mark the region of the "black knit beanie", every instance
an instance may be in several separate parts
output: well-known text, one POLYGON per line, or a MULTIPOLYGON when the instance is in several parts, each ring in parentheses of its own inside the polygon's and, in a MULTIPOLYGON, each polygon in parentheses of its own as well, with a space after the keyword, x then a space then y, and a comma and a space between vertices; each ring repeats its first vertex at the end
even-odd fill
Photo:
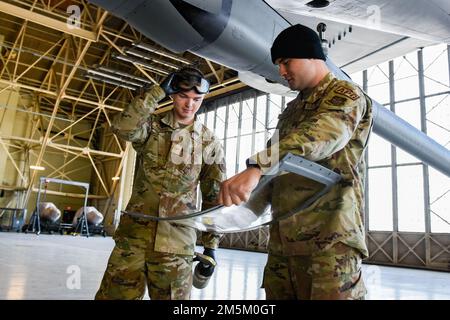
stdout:
POLYGON ((282 58, 292 58, 317 59, 326 60, 319 37, 316 32, 309 28, 300 24, 296 24, 285 29, 275 39, 271 48, 271 57, 274 64, 277 59, 282 58))

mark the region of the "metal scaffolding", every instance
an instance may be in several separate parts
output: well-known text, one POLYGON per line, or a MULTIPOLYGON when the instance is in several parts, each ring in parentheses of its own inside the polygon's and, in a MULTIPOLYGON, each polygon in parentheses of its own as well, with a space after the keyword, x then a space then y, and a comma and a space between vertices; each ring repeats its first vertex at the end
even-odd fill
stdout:
MULTIPOLYGON (((0 147, 18 178, 0 185, 0 189, 27 190, 18 207, 29 207, 31 194, 39 191, 36 187, 38 172, 29 166, 46 168, 45 176, 67 180, 76 180, 81 172, 91 171, 92 194, 88 197, 95 201, 106 215, 116 204, 121 202, 121 195, 118 189, 129 147, 110 131, 111 120, 138 92, 132 84, 160 82, 164 76, 147 65, 156 65, 167 71, 189 64, 194 64, 201 68, 212 84, 210 93, 207 98, 244 87, 234 71, 191 54, 175 55, 145 37, 121 19, 108 14, 105 10, 83 0, 70 1, 71 11, 65 2, 22 0, 0 1, 0 91, 0 95, 15 91, 19 100, 17 105, 0 105, 0 123, 2 127, 6 124, 5 114, 10 111, 26 120, 27 126, 20 135, 15 131, 0 133, 0 147), (136 52, 148 59, 152 59, 150 64, 118 60, 115 56, 133 57, 136 52), (59 157, 61 161, 50 161, 48 156, 59 157), (101 80, 92 78, 93 72, 101 80), (73 28, 74 21, 79 23, 73 28)), ((84 194, 63 194, 57 191, 48 190, 55 195, 83 198, 84 194)), ((163 101, 160 105, 162 111, 169 109, 172 101, 163 101)))

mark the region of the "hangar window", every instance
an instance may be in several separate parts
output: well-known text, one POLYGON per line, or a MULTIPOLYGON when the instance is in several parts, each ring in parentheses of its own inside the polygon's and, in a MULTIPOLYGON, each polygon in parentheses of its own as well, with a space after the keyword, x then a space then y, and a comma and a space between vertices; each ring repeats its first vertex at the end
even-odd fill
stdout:
MULTIPOLYGON (((449 257, 439 253, 442 249, 450 244, 447 240, 450 232, 450 179, 439 172, 424 165, 421 161, 374 134, 371 137, 366 156, 368 167, 365 217, 369 250, 375 254, 368 259, 378 263, 431 266, 441 264, 449 257), (429 241, 429 249, 425 249, 424 241, 429 241), (442 239, 441 233, 447 234, 442 239), (429 258, 427 263, 426 254, 429 258)), ((352 75, 352 79, 368 92, 370 96, 418 129, 423 131, 439 143, 450 149, 449 53, 446 45, 438 45, 413 52, 352 75)), ((215 129, 216 134, 223 140, 226 150, 228 178, 244 169, 246 158, 263 148, 275 129, 279 114, 293 98, 264 93, 251 89, 204 104, 202 118, 208 126, 215 129)), ((264 250, 267 242, 267 231, 249 231, 246 235, 227 235, 225 241, 228 246, 260 250, 264 250)))

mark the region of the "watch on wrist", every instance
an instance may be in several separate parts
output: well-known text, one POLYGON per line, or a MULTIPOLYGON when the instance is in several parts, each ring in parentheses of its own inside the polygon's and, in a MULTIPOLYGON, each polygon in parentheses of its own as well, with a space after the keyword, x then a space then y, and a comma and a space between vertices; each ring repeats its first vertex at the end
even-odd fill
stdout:
POLYGON ((246 167, 249 168, 256 168, 261 169, 261 167, 256 163, 250 163, 250 159, 247 159, 246 162, 246 167))

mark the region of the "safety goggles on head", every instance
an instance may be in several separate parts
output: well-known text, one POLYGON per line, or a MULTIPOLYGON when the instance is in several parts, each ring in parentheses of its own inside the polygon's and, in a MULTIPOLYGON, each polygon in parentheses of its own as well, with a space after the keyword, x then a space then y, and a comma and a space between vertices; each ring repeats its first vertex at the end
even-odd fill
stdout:
POLYGON ((181 73, 177 73, 174 77, 173 82, 173 87, 184 91, 188 91, 194 89, 197 93, 201 94, 205 94, 209 92, 210 85, 207 80, 198 75, 181 73))

